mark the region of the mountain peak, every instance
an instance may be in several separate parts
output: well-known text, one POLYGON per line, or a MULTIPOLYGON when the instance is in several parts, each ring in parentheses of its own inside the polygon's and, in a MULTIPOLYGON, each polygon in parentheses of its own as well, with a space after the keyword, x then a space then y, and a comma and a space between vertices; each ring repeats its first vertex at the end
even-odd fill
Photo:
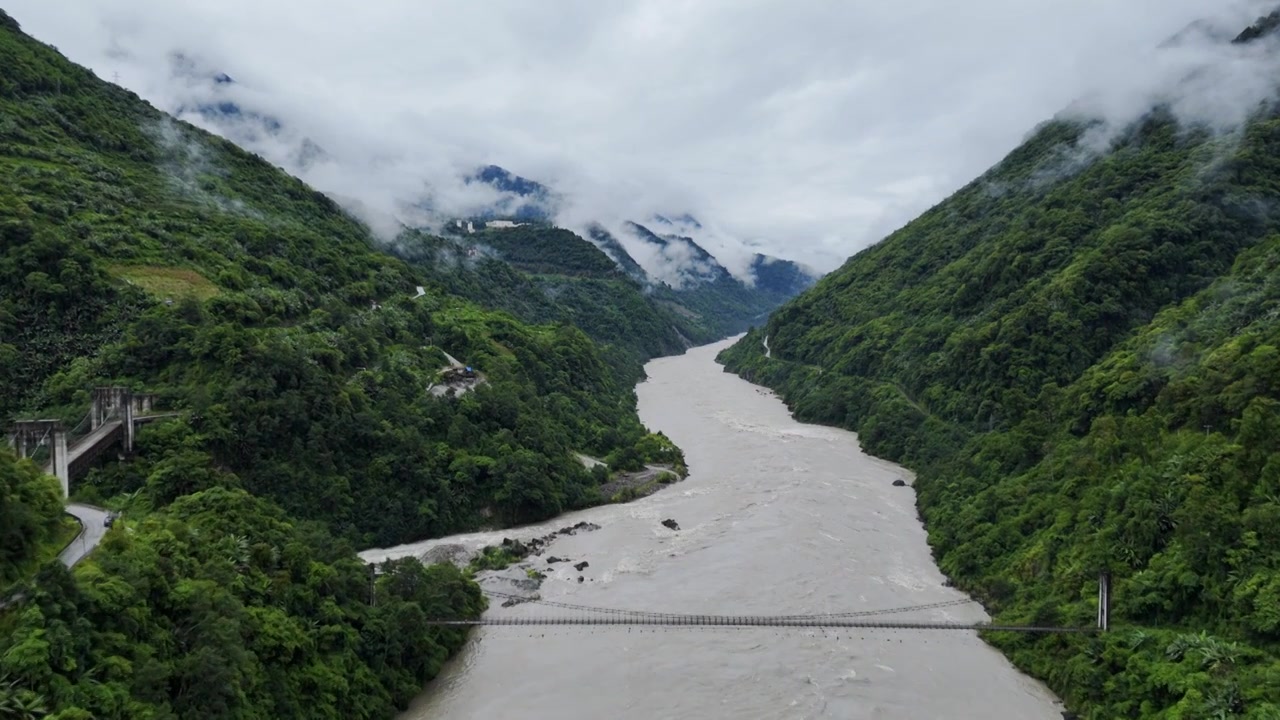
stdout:
POLYGON ((1273 34, 1280 26, 1280 7, 1278 7, 1269 14, 1260 18, 1251 26, 1239 34, 1232 42, 1236 44, 1245 44, 1273 34))
POLYGON ((486 185, 507 196, 500 199, 488 210, 477 215, 479 219, 509 218, 526 221, 548 221, 556 215, 559 199, 551 189, 541 183, 518 175, 500 166, 490 164, 482 167, 462 179, 464 185, 486 185))
POLYGON ((686 212, 673 218, 669 218, 661 214, 657 214, 652 217, 655 223, 676 227, 683 226, 692 229, 703 229, 702 224, 695 218, 691 214, 686 212))
POLYGON ((538 182, 518 175, 500 166, 494 165, 488 165, 479 169, 472 175, 464 179, 465 184, 480 183, 486 184, 502 192, 512 193, 525 198, 531 198, 547 199, 552 195, 549 188, 538 182))

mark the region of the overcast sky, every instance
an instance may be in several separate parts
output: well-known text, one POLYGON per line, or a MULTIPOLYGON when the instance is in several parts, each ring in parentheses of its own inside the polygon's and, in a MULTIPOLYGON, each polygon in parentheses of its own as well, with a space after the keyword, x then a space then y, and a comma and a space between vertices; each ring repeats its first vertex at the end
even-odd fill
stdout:
MULTIPOLYGON (((465 169, 490 162, 561 188, 575 201, 562 221, 645 219, 650 212, 691 212, 714 229, 711 246, 741 243, 829 270, 968 182, 1013 149, 1031 128, 1083 97, 1108 113, 1132 113, 1186 65, 1155 48, 1197 19, 1210 18, 1237 31, 1275 3, 1258 0, 776 0, 3 0, 3 6, 31 34, 169 111, 203 91, 174 76, 169 56, 176 50, 236 79, 235 101, 273 114, 289 124, 287 139, 263 139, 255 149, 282 165, 290 141, 311 137, 339 161, 303 176, 315 185, 377 206, 395 196, 412 197, 428 181, 448 203, 452 179, 465 169)), ((1225 102, 1217 96, 1197 101, 1208 108, 1225 102)))

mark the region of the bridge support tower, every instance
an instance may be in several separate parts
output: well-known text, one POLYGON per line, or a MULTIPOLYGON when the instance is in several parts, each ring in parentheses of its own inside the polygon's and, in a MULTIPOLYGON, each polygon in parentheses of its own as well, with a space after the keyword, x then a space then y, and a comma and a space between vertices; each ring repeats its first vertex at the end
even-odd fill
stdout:
POLYGON ((1097 626, 1099 630, 1105 632, 1109 630, 1110 593, 1111 576, 1109 572, 1103 571, 1099 576, 1099 588, 1097 622, 1097 626))
POLYGON ((146 393, 133 393, 128 387, 110 386, 108 387, 96 387, 92 392, 92 405, 90 413, 91 431, 112 420, 118 419, 122 421, 124 432, 123 443, 125 454, 133 453, 136 430, 135 415, 145 415, 153 410, 155 395, 146 393))
POLYGON ((49 467, 60 482, 64 498, 69 497, 70 473, 68 447, 68 432, 59 420, 30 420, 16 422, 8 435, 8 444, 17 452, 20 457, 27 458, 34 454, 39 447, 47 446, 50 452, 49 467))

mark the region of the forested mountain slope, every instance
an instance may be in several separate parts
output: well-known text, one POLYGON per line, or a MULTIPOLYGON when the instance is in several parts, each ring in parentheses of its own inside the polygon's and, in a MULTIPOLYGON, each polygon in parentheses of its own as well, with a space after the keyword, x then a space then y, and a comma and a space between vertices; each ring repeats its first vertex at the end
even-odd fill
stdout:
POLYGON ((917 469, 918 503, 941 566, 959 585, 978 594, 1000 621, 1087 625, 1093 622, 1095 577, 1104 568, 1115 574, 1112 632, 1099 638, 992 637, 993 641, 1088 717, 1280 717, 1280 213, 1280 118, 1268 107, 1237 133, 1218 135, 1183 126, 1157 108, 1096 156, 1085 148, 1086 124, 1048 122, 1001 164, 884 241, 863 252, 779 311, 722 356, 731 370, 778 389, 800 418, 855 428, 867 450, 917 469))
MULTIPOLYGON (((474 585, 453 570, 406 563, 374 582, 352 546, 391 543, 480 526, 527 521, 597 501, 600 478, 584 470, 574 451, 603 455, 630 447, 668 449, 643 438, 630 383, 582 331, 567 325, 535 326, 452 295, 427 279, 431 274, 391 255, 329 199, 233 145, 171 119, 23 34, 14 20, 0 11, 0 418, 31 413, 70 420, 84 415, 93 385, 117 383, 156 392, 181 418, 146 426, 132 462, 107 464, 73 485, 72 494, 126 510, 126 518, 73 577, 56 564, 43 570, 24 602, 0 612, 0 702, 42 703, 59 718, 390 717, 462 642, 461 634, 424 625, 426 617, 475 615, 483 604, 474 585), (483 382, 458 397, 428 391, 440 383, 447 353, 478 369, 483 382)), ((0 451, 0 477, 6 489, 0 518, 21 520, 35 542, 52 533, 50 487, 32 480, 33 465, 0 451)), ((3 575, 30 560, 33 550, 6 540, 3 575)))
POLYGON ((413 233, 401 235, 393 252, 409 261, 436 286, 488 308, 503 310, 530 323, 568 323, 580 329, 599 344, 605 357, 620 379, 632 384, 640 378, 643 363, 654 357, 682 352, 690 342, 709 342, 724 336, 657 302, 643 282, 629 275, 598 247, 569 231, 545 224, 527 224, 514 228, 453 232, 437 237, 413 233))
POLYGON ((792 262, 756 255, 753 268, 759 279, 752 287, 732 276, 713 257, 687 239, 663 239, 636 225, 637 230, 660 246, 670 242, 688 243, 697 249, 691 265, 698 274, 677 288, 649 275, 611 234, 597 227, 590 232, 591 241, 546 222, 524 222, 514 227, 485 228, 483 223, 472 221, 461 226, 449 225, 437 236, 416 232, 402 233, 392 250, 439 287, 489 308, 501 309, 532 323, 564 322, 576 326, 601 345, 606 357, 621 377, 639 379, 643 362, 654 357, 680 352, 692 344, 708 343, 746 329, 751 323, 813 283, 813 277, 792 262))
POLYGON ((59 537, 63 508, 60 486, 55 478, 44 474, 31 463, 18 464, 11 461, 9 448, 0 449, 0 603, 4 603, 4 590, 35 569, 31 566, 40 560, 42 546, 52 546, 55 550, 59 541, 65 542, 67 538, 59 537))

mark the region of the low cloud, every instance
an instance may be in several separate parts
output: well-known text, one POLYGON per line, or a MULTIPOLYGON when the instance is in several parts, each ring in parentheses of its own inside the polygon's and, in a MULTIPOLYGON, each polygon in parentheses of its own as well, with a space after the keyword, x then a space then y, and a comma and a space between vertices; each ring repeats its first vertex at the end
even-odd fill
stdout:
POLYGON ((210 189, 211 178, 227 176, 227 172, 209 158, 204 145, 195 142, 189 135, 189 130, 166 117, 144 127, 144 131, 154 139, 160 152, 159 168, 173 189, 196 201, 217 207, 222 211, 262 218, 262 214, 238 198, 228 198, 210 189))
POLYGON ((572 0, 528 4, 519 0, 355 3, 350 0, 178 3, 161 0, 9 0, 5 8, 32 34, 170 112, 225 135, 345 202, 377 229, 475 211, 494 201, 492 188, 461 181, 478 166, 496 164, 551 186, 567 197, 557 219, 570 228, 690 212, 706 226, 695 238, 739 274, 754 251, 796 259, 825 271, 899 227, 999 161, 1038 123, 1062 111, 1119 127, 1163 101, 1185 120, 1228 131, 1271 95, 1277 68, 1263 46, 1231 47, 1222 43, 1273 6, 1260 0, 1038 0, 978 0, 962 4, 920 0, 874 3, 628 0, 612 3, 572 0), (259 116, 211 124, 194 108, 223 100, 259 116), (228 74, 234 83, 213 83, 215 73, 228 74))
MULTIPOLYGON (((715 267, 700 257, 688 242, 676 239, 663 245, 646 238, 628 222, 621 221, 604 224, 600 224, 652 278, 676 289, 689 287, 712 277, 715 267)), ((584 230, 574 230, 582 237, 587 238, 591 235, 584 230)))

